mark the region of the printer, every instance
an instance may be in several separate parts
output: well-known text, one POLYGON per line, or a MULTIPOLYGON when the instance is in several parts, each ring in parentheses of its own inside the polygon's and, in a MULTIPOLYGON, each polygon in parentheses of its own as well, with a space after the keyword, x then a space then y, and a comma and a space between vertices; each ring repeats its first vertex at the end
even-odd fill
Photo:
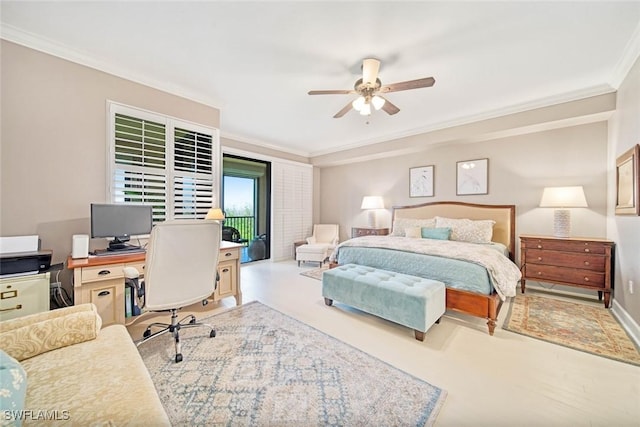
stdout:
POLYGON ((18 276, 41 273, 49 269, 51 265, 52 255, 52 251, 39 249, 40 242, 38 236, 26 236, 0 237, 0 277, 13 276, 18 276))

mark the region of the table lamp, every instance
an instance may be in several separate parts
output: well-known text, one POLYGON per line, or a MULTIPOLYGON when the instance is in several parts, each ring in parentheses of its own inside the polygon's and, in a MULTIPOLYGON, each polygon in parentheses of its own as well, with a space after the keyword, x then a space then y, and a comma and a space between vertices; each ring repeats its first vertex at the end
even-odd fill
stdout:
POLYGON ((361 205, 361 209, 368 210, 368 225, 371 229, 376 227, 376 209, 383 209, 384 205, 383 198, 379 196, 364 196, 361 205))
POLYGON ((557 208, 554 212, 554 237, 567 238, 570 236, 570 210, 566 208, 588 207, 582 186, 573 186, 569 187, 545 187, 543 193, 539 206, 557 208))
POLYGON ((207 213, 206 217, 204 218, 207 220, 220 220, 220 221, 225 219, 225 216, 221 208, 211 208, 207 213))

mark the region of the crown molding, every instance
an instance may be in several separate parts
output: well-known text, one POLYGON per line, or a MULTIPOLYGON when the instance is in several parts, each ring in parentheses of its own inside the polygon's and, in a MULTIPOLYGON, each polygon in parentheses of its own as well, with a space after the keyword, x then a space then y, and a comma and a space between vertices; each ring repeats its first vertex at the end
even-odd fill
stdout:
POLYGON ((640 22, 636 28, 632 36, 625 47, 623 54, 616 66, 610 78, 610 85, 617 90, 623 82, 633 66, 640 56, 640 22))
POLYGON ((221 109, 219 105, 212 99, 178 85, 173 85, 164 81, 155 80, 125 67, 120 67, 96 58, 89 53, 73 49, 68 46, 20 29, 8 24, 2 23, 0 27, 0 38, 62 59, 106 73, 181 97, 214 108, 221 109))

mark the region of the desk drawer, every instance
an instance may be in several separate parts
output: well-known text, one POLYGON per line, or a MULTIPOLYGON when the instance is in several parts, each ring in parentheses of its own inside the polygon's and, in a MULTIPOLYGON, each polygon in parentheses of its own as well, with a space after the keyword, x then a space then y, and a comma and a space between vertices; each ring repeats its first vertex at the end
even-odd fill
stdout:
POLYGON ((124 264, 113 264, 101 266, 90 267, 86 267, 82 268, 82 283, 113 279, 114 278, 123 278, 124 276, 123 267, 124 269, 124 264))
POLYGON ((601 288, 605 288, 605 275, 601 273, 573 268, 560 267, 544 265, 530 264, 525 264, 525 279, 529 279, 543 282, 547 280, 554 282, 567 283, 579 286, 601 288))
POLYGON ((526 251, 525 256, 525 263, 530 264, 538 264, 576 268, 603 272, 605 269, 605 257, 601 255, 595 255, 570 252, 557 252, 531 249, 526 251))
POLYGON ((238 248, 232 248, 230 249, 221 249, 220 252, 219 258, 219 262, 223 262, 223 261, 239 259, 240 255, 240 249, 238 248))

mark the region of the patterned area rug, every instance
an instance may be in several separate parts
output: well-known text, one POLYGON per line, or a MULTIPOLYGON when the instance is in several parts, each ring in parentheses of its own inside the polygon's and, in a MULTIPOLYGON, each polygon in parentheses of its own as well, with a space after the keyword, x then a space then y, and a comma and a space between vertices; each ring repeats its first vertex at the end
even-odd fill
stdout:
POLYGON ((507 330, 593 354, 640 366, 640 353, 631 340, 609 310, 603 307, 533 295, 518 295, 513 301, 503 328, 507 330))
POLYGON ((326 264, 321 267, 310 270, 306 270, 301 272, 300 274, 304 276, 312 278, 318 280, 322 280, 322 276, 323 272, 327 270, 329 266, 330 265, 326 264))
POLYGON ((290 317, 257 302, 253 302, 204 319, 216 329, 218 337, 208 338, 207 332, 200 328, 181 330, 181 341, 184 361, 175 363, 171 336, 165 335, 142 345, 139 349, 170 419, 172 425, 313 426, 339 425, 344 426, 367 426, 432 425, 447 393, 290 317))

